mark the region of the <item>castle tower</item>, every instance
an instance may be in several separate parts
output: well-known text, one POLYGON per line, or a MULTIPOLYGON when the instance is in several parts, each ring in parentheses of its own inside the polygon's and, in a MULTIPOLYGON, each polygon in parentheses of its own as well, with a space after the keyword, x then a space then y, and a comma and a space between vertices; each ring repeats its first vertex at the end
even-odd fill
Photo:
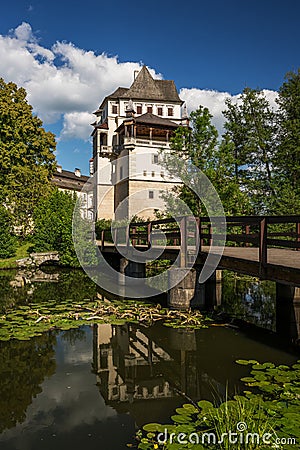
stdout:
POLYGON ((181 108, 183 103, 179 97, 174 82, 170 80, 158 80, 153 78, 147 68, 144 66, 136 75, 130 88, 119 87, 116 91, 105 98, 96 112, 97 119, 94 123, 93 140, 93 157, 97 188, 95 205, 97 218, 118 218, 131 217, 135 212, 137 204, 142 205, 143 209, 138 215, 142 217, 152 217, 155 209, 163 209, 164 203, 159 192, 169 190, 181 181, 171 177, 161 163, 161 150, 168 152, 170 148, 170 139, 178 126, 182 124, 181 108))

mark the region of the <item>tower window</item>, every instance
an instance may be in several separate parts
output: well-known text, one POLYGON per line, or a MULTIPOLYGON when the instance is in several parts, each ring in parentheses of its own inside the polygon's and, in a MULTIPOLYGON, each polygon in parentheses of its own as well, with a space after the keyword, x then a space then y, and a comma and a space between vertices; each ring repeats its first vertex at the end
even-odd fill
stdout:
POLYGON ((153 110, 152 106, 148 106, 147 109, 147 113, 152 113, 153 111, 153 110))
POLYGON ((123 167, 120 167, 120 180, 122 180, 123 176, 123 167))
POLYGON ((149 199, 153 199, 154 197, 154 191, 149 191, 149 199))
POLYGON ((159 155, 155 154, 153 156, 153 162, 154 164, 158 164, 158 156, 159 155))
POLYGON ((162 107, 158 107, 157 110, 157 114, 160 116, 164 115, 163 114, 163 108, 162 107))
POLYGON ((173 108, 169 107, 168 108, 168 116, 173 116, 173 108))
POLYGON ((143 106, 139 105, 137 107, 137 114, 142 114, 142 107, 143 106))

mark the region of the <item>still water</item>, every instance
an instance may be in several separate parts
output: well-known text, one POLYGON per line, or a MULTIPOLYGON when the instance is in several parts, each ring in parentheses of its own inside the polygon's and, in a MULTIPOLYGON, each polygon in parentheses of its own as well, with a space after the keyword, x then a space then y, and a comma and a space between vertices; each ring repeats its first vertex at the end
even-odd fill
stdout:
MULTIPOLYGON (((239 329, 234 327, 214 326, 207 329, 192 331, 167 328, 160 324, 147 328, 132 324, 119 326, 97 324, 63 332, 52 331, 27 341, 16 341, 0 342, 0 450, 42 450, 82 449, 86 445, 90 449, 117 450, 126 449, 126 443, 132 443, 135 430, 147 422, 168 422, 175 408, 189 399, 221 399, 227 388, 232 394, 242 388, 240 378, 248 375, 247 367, 235 364, 235 359, 254 359, 289 365, 299 358, 299 353, 275 333, 254 328, 239 329)), ((96 288, 83 273, 78 271, 38 272, 30 276, 10 271, 0 273, 0 307, 3 312, 8 308, 28 301, 37 303, 46 299, 73 299, 77 302, 84 298, 93 298, 96 294, 96 288)), ((240 284, 233 286, 231 296, 229 282, 225 280, 223 288, 223 307, 239 317, 244 313, 248 319, 274 330, 274 299, 271 291, 262 292, 258 296, 258 287, 240 284), (256 306, 265 300, 263 310, 256 306), (230 300, 238 295, 236 304, 230 300)))

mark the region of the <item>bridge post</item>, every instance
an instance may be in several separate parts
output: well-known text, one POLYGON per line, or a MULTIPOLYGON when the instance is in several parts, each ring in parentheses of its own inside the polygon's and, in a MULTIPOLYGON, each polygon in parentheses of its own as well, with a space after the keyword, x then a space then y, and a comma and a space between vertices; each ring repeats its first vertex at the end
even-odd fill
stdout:
POLYGON ((173 286, 168 290, 168 305, 170 308, 186 310, 193 307, 205 310, 213 309, 217 305, 221 304, 221 298, 222 288, 221 284, 222 278, 222 271, 218 270, 213 273, 213 274, 205 283, 199 284, 198 281, 201 270, 201 267, 193 268, 192 269, 184 268, 171 269, 169 272, 169 285, 173 286), (186 275, 181 279, 184 274, 186 271, 186 275))
POLYGON ((299 340, 300 328, 300 288, 289 285, 287 285, 277 282, 276 285, 276 330, 278 334, 285 338, 291 339, 293 341, 299 340))
POLYGON ((169 286, 174 286, 168 289, 168 307, 176 309, 185 310, 189 309, 191 305, 191 301, 195 295, 197 279, 197 273, 196 269, 180 268, 173 268, 168 271, 168 276, 169 286))

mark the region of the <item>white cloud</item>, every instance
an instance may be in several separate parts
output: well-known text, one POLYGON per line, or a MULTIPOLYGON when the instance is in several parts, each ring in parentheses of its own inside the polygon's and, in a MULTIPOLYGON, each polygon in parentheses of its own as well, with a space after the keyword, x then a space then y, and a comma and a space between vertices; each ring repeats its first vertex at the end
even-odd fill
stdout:
POLYGON ((71 113, 65 113, 64 118, 63 128, 61 133, 60 138, 66 140, 71 139, 75 136, 80 139, 87 140, 92 129, 89 125, 93 122, 95 118, 92 114, 85 112, 75 112, 71 113), (88 128, 88 134, 87 131, 87 126, 88 128))
MULTIPOLYGON (((195 110, 201 105, 208 108, 210 112, 213 116, 212 122, 216 127, 219 133, 223 133, 223 127, 225 119, 222 113, 226 108, 226 104, 225 103, 226 99, 231 99, 234 103, 238 103, 240 98, 240 94, 236 95, 232 95, 227 92, 221 92, 213 90, 203 90, 195 88, 190 89, 186 88, 182 88, 180 92, 180 97, 186 102, 189 113, 194 110, 195 110)), ((269 90, 263 90, 263 92, 270 104, 273 109, 277 109, 278 105, 276 104, 275 100, 277 96, 277 92, 269 90)))
MULTIPOLYGON (((13 81, 27 90, 28 94, 28 99, 37 114, 42 118, 45 123, 54 123, 63 117, 63 126, 60 138, 65 139, 77 138, 87 140, 92 129, 89 124, 93 121, 92 112, 97 108, 104 97, 120 86, 128 86, 132 83, 134 70, 141 69, 141 63, 129 62, 119 62, 116 56, 111 57, 104 53, 98 55, 91 51, 87 51, 76 47, 71 43, 57 42, 49 49, 39 45, 38 41, 28 23, 24 22, 5 36, 0 36, 0 75, 7 81, 13 81)), ((232 96, 228 93, 208 90, 182 88, 180 92, 181 98, 186 101, 189 110, 194 110, 201 104, 209 108, 214 117, 213 121, 220 132, 222 130, 224 119, 222 113, 225 107, 226 98, 238 99, 238 96, 232 96)), ((265 91, 268 98, 273 105, 277 93, 272 91, 265 91)), ((161 75, 150 69, 153 76, 161 79, 161 75)))
MULTIPOLYGON (((29 101, 38 115, 47 123, 54 123, 63 116, 64 121, 63 132, 63 138, 85 137, 87 139, 91 131, 90 122, 90 113, 97 109, 103 97, 107 95, 121 85, 128 86, 132 83, 134 70, 141 69, 141 63, 128 62, 122 63, 118 61, 117 57, 111 57, 105 54, 97 55, 93 52, 80 49, 70 43, 58 42, 49 49, 40 46, 33 33, 30 25, 24 22, 6 36, 0 36, 0 74, 7 81, 13 81, 27 90, 29 101), (81 123, 80 127, 72 126, 71 121, 71 116, 81 123), (83 123, 79 117, 88 119, 83 132, 83 123)), ((152 70, 156 77, 161 76, 152 70)))

